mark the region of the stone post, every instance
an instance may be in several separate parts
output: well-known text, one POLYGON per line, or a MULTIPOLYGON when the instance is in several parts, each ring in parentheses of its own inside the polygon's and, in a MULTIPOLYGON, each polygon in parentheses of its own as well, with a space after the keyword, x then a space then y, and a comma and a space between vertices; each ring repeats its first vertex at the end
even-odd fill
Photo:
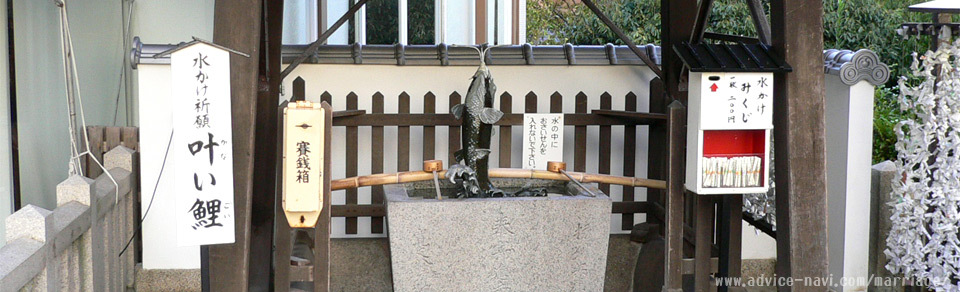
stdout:
MULTIPOLYGON (((892 208, 887 204, 898 201, 893 196, 893 183, 897 173, 896 167, 894 163, 890 161, 885 161, 872 166, 871 200, 870 202, 873 215, 871 219, 870 246, 869 273, 876 278, 890 279, 895 276, 888 271, 885 266, 888 261, 883 251, 886 249, 886 240, 891 229, 891 224, 892 208)), ((903 286, 894 286, 874 285, 877 283, 872 281, 869 285, 869 291, 887 292, 900 291, 904 291, 903 286)))
POLYGON ((24 286, 24 290, 33 291, 58 291, 59 285, 58 266, 55 261, 55 257, 52 256, 55 251, 52 244, 46 244, 53 240, 55 235, 54 218, 51 211, 32 205, 28 205, 6 218, 6 239, 8 243, 18 239, 27 239, 39 242, 43 246, 36 252, 42 255, 42 260, 36 264, 42 265, 38 274, 24 286))
MULTIPOLYGON (((78 241, 73 242, 71 246, 66 248, 63 253, 57 256, 58 261, 61 268, 62 283, 64 284, 61 290, 74 291, 93 287, 85 285, 86 281, 90 279, 89 275, 83 275, 87 272, 91 270, 90 261, 90 245, 89 240, 84 241, 85 236, 81 235, 78 241)), ((92 180, 79 175, 73 175, 57 185, 57 204, 58 208, 67 205, 68 203, 75 202, 90 209, 92 180)), ((81 219, 89 221, 91 212, 87 212, 87 219, 81 219)), ((85 234, 90 233, 88 229, 85 234)))
POLYGON ((57 185, 57 202, 59 207, 69 202, 74 201, 89 207, 90 229, 80 237, 78 245, 79 252, 77 257, 80 270, 79 276, 81 291, 102 291, 103 287, 99 277, 96 275, 103 275, 103 265, 92 265, 94 259, 103 259, 102 247, 100 244, 94 245, 94 238, 99 236, 97 226, 97 198, 93 191, 94 180, 78 175, 73 175, 57 185), (98 281, 97 285, 93 284, 98 281))
MULTIPOLYGON (((120 168, 130 172, 132 177, 130 192, 123 194, 117 194, 120 196, 119 203, 115 208, 119 213, 118 227, 120 235, 117 242, 117 253, 119 253, 130 238, 134 236, 135 232, 135 225, 138 224, 140 216, 134 213, 135 209, 135 201, 132 194, 139 188, 135 187, 138 181, 134 173, 135 151, 122 146, 118 146, 104 154, 104 165, 106 169, 120 168)), ((135 276, 134 272, 135 266, 134 256, 137 243, 131 241, 131 247, 128 248, 120 259, 120 266, 122 277, 121 288, 133 287, 135 280, 135 276)))

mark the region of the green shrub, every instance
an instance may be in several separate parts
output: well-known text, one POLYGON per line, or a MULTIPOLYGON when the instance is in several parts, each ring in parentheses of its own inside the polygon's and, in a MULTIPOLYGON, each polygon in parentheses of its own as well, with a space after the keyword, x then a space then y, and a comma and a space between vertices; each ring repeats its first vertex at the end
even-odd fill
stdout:
MULTIPOLYGON (((897 104, 898 95, 897 78, 908 75, 912 51, 924 52, 929 46, 929 37, 904 38, 895 32, 903 22, 927 22, 931 16, 927 14, 907 12, 906 7, 927 0, 824 0, 824 28, 823 39, 825 48, 849 49, 854 50, 866 48, 875 51, 884 63, 890 65, 892 78, 884 85, 878 86, 875 95, 874 146, 873 159, 875 163, 896 158, 896 153, 893 146, 897 139, 893 128, 907 113, 902 112, 897 104)), ((567 0, 528 0, 527 5, 527 28, 528 42, 535 44, 553 45, 566 43, 579 44, 623 44, 586 6, 577 1, 567 0)), ((601 9, 638 44, 659 43, 660 33, 660 0, 609 0, 598 3, 601 9)), ((736 35, 755 36, 755 29, 744 0, 717 0, 714 4, 708 31, 736 35)), ((763 0, 764 6, 769 12, 769 0, 763 0)))

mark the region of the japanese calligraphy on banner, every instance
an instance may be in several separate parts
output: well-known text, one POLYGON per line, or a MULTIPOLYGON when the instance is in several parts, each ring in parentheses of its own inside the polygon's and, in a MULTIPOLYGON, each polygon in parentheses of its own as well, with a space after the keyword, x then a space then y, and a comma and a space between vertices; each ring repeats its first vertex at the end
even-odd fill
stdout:
POLYGON ((314 103, 307 101, 298 101, 290 104, 283 110, 284 125, 283 154, 283 181, 283 208, 290 226, 297 228, 307 228, 315 226, 323 207, 323 200, 325 188, 330 179, 326 177, 325 169, 329 162, 325 161, 327 137, 329 133, 328 116, 332 114, 327 104, 314 103))
POLYGON ((701 129, 772 129, 773 93, 773 73, 703 73, 701 84, 702 117, 701 122, 701 129))
POLYGON ((523 147, 522 154, 522 169, 535 169, 546 170, 548 161, 563 161, 563 149, 564 119, 563 114, 524 114, 523 121, 522 143, 523 147))
POLYGON ((232 136, 229 52, 201 42, 197 42, 171 53, 172 95, 174 138, 171 148, 175 160, 174 173, 176 199, 175 212, 178 246, 186 246, 233 243, 235 239, 232 136))

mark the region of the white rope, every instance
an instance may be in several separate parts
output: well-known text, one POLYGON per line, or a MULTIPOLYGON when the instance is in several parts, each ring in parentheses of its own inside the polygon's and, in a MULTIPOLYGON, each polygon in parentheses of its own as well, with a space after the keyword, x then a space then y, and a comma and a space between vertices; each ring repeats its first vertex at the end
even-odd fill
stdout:
POLYGON ((80 159, 83 156, 89 156, 103 171, 115 186, 115 203, 119 201, 119 186, 116 180, 97 158, 90 153, 90 149, 89 138, 86 130, 86 126, 82 97, 80 91, 80 86, 74 52, 74 49, 65 0, 55 0, 55 4, 60 8, 61 42, 63 49, 63 53, 64 75, 68 102, 69 120, 69 128, 71 144, 71 155, 70 163, 75 167, 71 167, 71 174, 83 174, 80 159), (76 140, 77 136, 76 121, 76 109, 79 108, 80 123, 83 130, 81 131, 82 139, 86 148, 84 152, 79 152, 79 144, 76 140))
MULTIPOLYGON (((121 3, 121 11, 123 8, 122 2, 130 2, 127 8, 126 19, 121 15, 122 28, 121 34, 120 53, 121 59, 120 70, 118 76, 118 83, 115 98, 115 108, 113 120, 113 125, 117 126, 118 112, 119 114, 121 88, 123 88, 125 105, 130 105, 130 93, 129 86, 125 86, 127 82, 125 82, 128 78, 126 73, 127 59, 127 51, 128 46, 127 41, 129 39, 130 27, 132 20, 133 7, 134 3, 132 0, 123 0, 121 3)), ((127 119, 127 125, 131 125, 133 124, 130 120, 130 113, 129 106, 124 111, 127 119)))

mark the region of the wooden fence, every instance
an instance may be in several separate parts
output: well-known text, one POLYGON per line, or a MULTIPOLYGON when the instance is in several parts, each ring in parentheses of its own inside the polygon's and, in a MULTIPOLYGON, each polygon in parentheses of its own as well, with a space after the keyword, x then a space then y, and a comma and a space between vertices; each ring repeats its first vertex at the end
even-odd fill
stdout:
POLYGON ((57 186, 57 208, 51 211, 32 205, 25 206, 6 219, 7 244, 0 249, 0 291, 34 290, 39 291, 125 291, 134 285, 135 254, 138 246, 135 242, 121 256, 121 250, 134 233, 139 217, 134 192, 138 185, 134 169, 136 154, 134 150, 120 146, 101 154, 104 164, 118 184, 118 189, 106 174, 101 174, 94 180, 78 175, 73 175, 57 186))
MULTIPOLYGON (((423 159, 436 159, 445 160, 445 166, 451 165, 453 153, 460 148, 460 122, 448 113, 448 109, 437 109, 437 98, 446 98, 451 106, 461 103, 463 98, 459 91, 440 97, 429 91, 423 97, 422 113, 411 113, 411 97, 405 91, 394 97, 387 97, 379 92, 373 93, 370 112, 358 109, 358 95, 352 92, 343 97, 334 97, 328 92, 324 92, 319 99, 332 104, 345 103, 347 109, 334 114, 334 129, 340 128, 345 129, 345 141, 338 143, 345 143, 344 156, 334 158, 346 160, 345 178, 384 172, 384 154, 387 147, 396 147, 397 171, 410 171, 412 151, 421 151, 423 159), (371 127, 370 160, 360 159, 359 127, 371 127), (411 149, 410 130, 414 127, 422 127, 423 136, 422 149, 411 149), (385 98, 395 98, 398 106, 397 113, 384 113, 385 98), (384 141, 384 127, 397 127, 397 141, 384 141), (447 143, 436 143, 438 131, 447 130, 447 143), (437 157, 438 147, 447 147, 447 157, 437 157), (369 164, 369 173, 359 173, 360 164, 369 164)), ((611 174, 611 160, 623 160, 622 176, 634 177, 637 171, 635 162, 639 143, 637 137, 638 127, 649 125, 666 126, 666 114, 637 112, 638 95, 632 92, 617 97, 605 92, 599 95, 599 108, 588 108, 588 96, 582 92, 566 97, 556 92, 544 96, 530 91, 517 99, 510 91, 499 94, 499 108, 505 115, 495 126, 499 132, 490 148, 499 148, 499 157, 492 167, 519 168, 518 164, 512 162, 512 141, 514 126, 522 126, 523 113, 548 112, 538 109, 539 98, 549 99, 549 113, 563 113, 564 103, 574 103, 575 111, 564 114, 565 126, 573 128, 574 135, 572 170, 585 173, 588 160, 597 161, 599 174, 611 174), (599 127, 598 141, 588 141, 587 127, 599 127), (613 140, 622 143, 622 157, 612 157, 613 140), (624 134, 622 139, 612 139, 612 127, 622 126, 624 134), (613 98, 624 99, 624 110, 612 110, 613 98), (524 102, 524 111, 518 114, 512 110, 513 103, 524 102), (597 145, 596 155, 589 158, 587 148, 590 144, 597 145)), ((383 234, 385 210, 383 188, 375 185, 371 190, 370 204, 359 204, 358 188, 344 190, 347 204, 332 206, 332 217, 345 217, 345 234, 358 234, 358 218, 370 216, 371 220, 370 226, 372 234, 383 234)), ((662 219, 663 206, 638 199, 638 188, 624 186, 617 191, 622 200, 613 203, 613 214, 623 214, 620 224, 623 230, 630 230, 634 224, 634 214, 652 214, 662 219)), ((302 97, 304 93, 303 82, 294 81, 293 97, 302 97)), ((611 186, 601 183, 599 187, 605 194, 611 194, 611 186)))

